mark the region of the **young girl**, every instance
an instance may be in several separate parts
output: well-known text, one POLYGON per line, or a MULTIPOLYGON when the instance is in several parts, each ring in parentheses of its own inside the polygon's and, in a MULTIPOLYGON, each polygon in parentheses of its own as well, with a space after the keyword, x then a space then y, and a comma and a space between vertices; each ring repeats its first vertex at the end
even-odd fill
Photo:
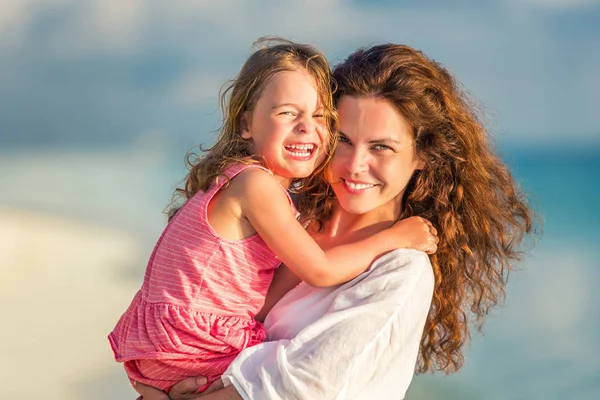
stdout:
MULTIPOLYGON (((143 285, 109 337, 117 361, 124 362, 129 379, 167 390, 175 383, 188 376, 206 375, 209 383, 217 379, 241 350, 261 342, 265 337, 264 328, 254 318, 263 305, 275 268, 283 263, 301 279, 314 286, 332 286, 346 281, 358 275, 380 255, 399 247, 417 247, 429 252, 436 250, 435 230, 426 220, 415 218, 403 221, 367 239, 324 251, 315 243, 297 220, 297 212, 286 190, 296 178, 309 178, 329 156, 333 144, 329 130, 334 121, 328 64, 323 56, 310 46, 284 42, 259 49, 247 60, 240 73, 225 92, 230 94, 228 102, 223 101, 224 123, 218 141, 190 170, 183 192, 188 200, 173 216, 158 241, 148 263, 143 285)), ((318 199, 300 204, 300 210, 310 216, 318 199)), ((347 181, 346 190, 357 193, 365 189, 361 184, 347 181)))

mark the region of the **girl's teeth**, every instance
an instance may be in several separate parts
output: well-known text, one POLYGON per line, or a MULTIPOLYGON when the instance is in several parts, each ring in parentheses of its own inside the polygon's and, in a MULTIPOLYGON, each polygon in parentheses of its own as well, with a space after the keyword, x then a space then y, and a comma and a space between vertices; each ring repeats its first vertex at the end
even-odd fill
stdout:
POLYGON ((373 184, 353 183, 348 181, 346 181, 347 186, 351 189, 356 190, 362 190, 370 188, 374 186, 374 184, 373 184))
POLYGON ((290 145, 286 146, 286 150, 292 154, 293 155, 299 157, 308 157, 312 154, 311 153, 314 148, 314 144, 293 144, 295 145, 290 145))
POLYGON ((307 157, 310 156, 311 153, 309 152, 298 152, 290 151, 291 154, 295 156, 303 157, 307 157))
POLYGON ((304 151, 311 150, 315 147, 314 146, 313 144, 299 144, 295 145, 292 145, 286 146, 287 148, 291 149, 306 150, 304 151))

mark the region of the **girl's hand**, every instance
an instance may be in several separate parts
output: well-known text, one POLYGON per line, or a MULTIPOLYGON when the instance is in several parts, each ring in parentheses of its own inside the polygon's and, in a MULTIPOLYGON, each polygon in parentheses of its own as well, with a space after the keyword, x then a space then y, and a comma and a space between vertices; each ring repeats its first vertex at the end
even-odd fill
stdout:
POLYGON ((170 400, 168 395, 164 392, 160 390, 150 386, 141 383, 136 381, 134 384, 134 389, 142 396, 138 397, 138 400, 144 399, 142 400, 170 400))
POLYGON ((400 247, 406 248, 410 248, 426 252, 428 254, 434 254, 437 250, 437 245, 439 242, 436 229, 429 220, 418 216, 414 216, 402 220, 393 225, 390 229, 394 230, 400 241, 400 247))
POLYGON ((203 395, 207 394, 216 389, 212 389, 216 382, 222 382, 219 380, 210 385, 204 392, 198 394, 198 390, 206 385, 207 381, 206 377, 190 377, 184 379, 172 386, 168 394, 171 400, 194 400, 198 399, 203 395))

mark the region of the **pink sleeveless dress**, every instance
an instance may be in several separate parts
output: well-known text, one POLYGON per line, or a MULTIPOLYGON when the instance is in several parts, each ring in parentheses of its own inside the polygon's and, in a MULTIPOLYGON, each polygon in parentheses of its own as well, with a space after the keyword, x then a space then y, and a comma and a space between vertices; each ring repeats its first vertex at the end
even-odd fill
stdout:
MULTIPOLYGON (((240 351, 263 341, 266 334, 261 324, 253 319, 262 307, 275 270, 281 263, 258 234, 239 240, 228 240, 220 237, 208 223, 207 206, 214 195, 228 180, 220 176, 207 192, 200 192, 187 201, 165 228, 156 245, 148 263, 142 287, 135 296, 131 304, 108 337, 117 361, 123 363, 130 379, 168 391, 172 385, 189 376, 206 376, 210 383, 219 378, 240 351)), ((225 174, 231 179, 246 168, 260 168, 270 173, 267 169, 257 165, 236 165, 226 169, 225 174)), ((288 194, 292 213, 297 213, 288 194)))

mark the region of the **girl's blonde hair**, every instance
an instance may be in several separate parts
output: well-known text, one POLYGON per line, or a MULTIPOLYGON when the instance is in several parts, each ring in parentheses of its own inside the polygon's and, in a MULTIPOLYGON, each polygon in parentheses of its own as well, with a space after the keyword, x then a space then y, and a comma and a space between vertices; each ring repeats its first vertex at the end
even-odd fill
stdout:
MULTIPOLYGON (((232 163, 265 163, 251 151, 251 141, 241 137, 241 124, 243 113, 252 111, 267 85, 273 76, 281 72, 302 69, 312 76, 324 111, 324 117, 329 131, 327 136, 329 143, 322 143, 326 148, 326 156, 324 160, 309 177, 292 181, 291 187, 304 190, 310 189, 314 176, 318 175, 329 160, 335 144, 336 135, 332 135, 337 120, 332 98, 329 65, 324 55, 312 46, 274 37, 262 37, 253 44, 258 48, 246 61, 237 77, 228 82, 222 89, 220 95, 220 106, 223 116, 223 121, 216 143, 211 147, 206 149, 200 146, 201 155, 190 151, 185 158, 189 170, 183 187, 175 190, 168 214, 170 219, 181 206, 181 199, 186 200, 192 197, 199 191, 206 191, 210 185, 232 163)), ((314 208, 321 196, 309 196, 298 203, 298 210, 307 218, 314 213, 314 208)))

